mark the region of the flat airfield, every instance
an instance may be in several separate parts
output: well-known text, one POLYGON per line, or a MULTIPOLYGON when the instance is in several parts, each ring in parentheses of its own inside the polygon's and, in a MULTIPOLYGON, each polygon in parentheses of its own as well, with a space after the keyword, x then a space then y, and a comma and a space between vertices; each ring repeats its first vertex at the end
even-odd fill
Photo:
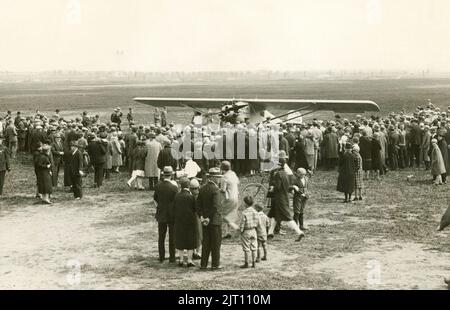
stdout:
MULTIPOLYGON (((22 155, 13 164, 13 170, 7 177, 4 197, 0 199, 0 289, 446 289, 442 277, 450 275, 450 236, 448 231, 439 233, 435 231, 441 216, 448 205, 449 184, 437 187, 431 185, 429 172, 413 169, 389 173, 380 181, 365 181, 365 201, 343 205, 341 194, 335 191, 337 172, 316 172, 311 181, 312 196, 308 203, 305 218, 310 229, 302 243, 295 243, 293 234, 277 235, 269 242, 268 261, 259 263, 256 269, 241 270, 243 255, 238 236, 222 243, 222 271, 208 272, 177 267, 166 262, 160 265, 157 258, 157 228, 151 191, 131 192, 126 185, 126 173, 114 175, 101 190, 93 189, 92 174, 84 180, 85 199, 74 201, 72 195, 59 188, 54 193, 53 205, 36 204, 34 188, 35 180, 30 157, 22 155)), ((112 82, 0 83, 0 111, 20 110, 26 115, 38 109, 51 115, 56 108, 61 109, 62 116, 75 117, 85 110, 92 114, 98 114, 106 122, 113 108, 120 106, 126 114, 128 107, 134 107, 137 123, 150 124, 153 119, 153 108, 133 102, 131 98, 141 96, 329 99, 369 99, 378 102, 384 116, 392 111, 411 111, 429 98, 444 111, 450 103, 450 79, 397 79, 387 80, 289 81, 166 83, 122 83, 112 82)), ((185 124, 190 118, 190 110, 169 108, 169 121, 185 124)), ((260 181, 259 177, 241 178, 242 184, 260 181)), ((319 117, 333 117, 332 113, 321 113, 319 117)))

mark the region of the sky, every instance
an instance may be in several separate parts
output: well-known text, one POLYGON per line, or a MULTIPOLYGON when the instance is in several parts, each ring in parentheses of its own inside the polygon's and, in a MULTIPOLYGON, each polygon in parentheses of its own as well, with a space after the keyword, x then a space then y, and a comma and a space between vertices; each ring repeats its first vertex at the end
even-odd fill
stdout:
POLYGON ((187 0, 0 0, 0 71, 85 70, 176 71, 289 70, 417 70, 450 71, 450 1, 444 0, 187 0))

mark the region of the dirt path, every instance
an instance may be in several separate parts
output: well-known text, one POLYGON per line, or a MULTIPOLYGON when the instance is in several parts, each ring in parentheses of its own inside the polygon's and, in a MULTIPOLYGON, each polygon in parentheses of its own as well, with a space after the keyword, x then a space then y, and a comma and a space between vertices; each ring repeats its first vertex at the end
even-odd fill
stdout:
MULTIPOLYGON (((242 263, 241 248, 236 240, 224 242, 222 259, 225 269, 221 272, 201 272, 197 270, 188 270, 157 262, 156 235, 156 224, 153 218, 153 211, 145 201, 146 193, 139 193, 141 202, 127 202, 129 198, 127 194, 114 195, 115 203, 111 203, 112 195, 100 195, 87 198, 81 202, 56 203, 50 206, 30 204, 4 212, 0 218, 0 241, 2 248, 0 271, 0 289, 168 289, 188 285, 201 288, 205 283, 216 282, 215 288, 227 288, 226 283, 241 277, 242 273, 237 266, 242 263)), ((414 243, 397 243, 373 239, 367 240, 364 250, 358 253, 344 253, 322 259, 306 269, 310 273, 334 278, 356 288, 387 289, 442 289, 442 274, 450 273, 449 254, 427 249, 422 245, 414 243), (380 270, 378 278, 376 273, 369 274, 370 270, 375 270, 378 263, 380 270), (368 277, 374 281, 367 282, 368 277)), ((302 259, 301 253, 287 254, 278 248, 285 243, 276 239, 270 246, 270 261, 258 265, 258 274, 272 274, 285 279, 293 279, 304 274, 305 269, 290 268, 302 259)), ((318 218, 307 221, 312 230, 329 225, 340 225, 337 221, 318 218)))

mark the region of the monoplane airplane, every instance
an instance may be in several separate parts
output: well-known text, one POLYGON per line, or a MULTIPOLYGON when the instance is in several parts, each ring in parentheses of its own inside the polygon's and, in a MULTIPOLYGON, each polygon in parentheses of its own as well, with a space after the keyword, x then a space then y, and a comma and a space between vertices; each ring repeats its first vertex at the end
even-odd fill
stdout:
POLYGON ((231 115, 242 122, 247 119, 249 123, 257 124, 264 122, 280 122, 282 118, 287 117, 286 122, 292 121, 293 119, 298 118, 317 111, 332 111, 338 113, 380 112, 379 106, 375 102, 368 100, 324 100, 270 99, 235 99, 213 98, 185 98, 155 97, 139 97, 133 99, 134 101, 156 107, 187 107, 205 116, 219 115, 223 118, 227 118, 231 115), (288 111, 288 112, 275 116, 268 111, 269 108, 288 111), (220 112, 209 113, 204 109, 220 109, 220 112))

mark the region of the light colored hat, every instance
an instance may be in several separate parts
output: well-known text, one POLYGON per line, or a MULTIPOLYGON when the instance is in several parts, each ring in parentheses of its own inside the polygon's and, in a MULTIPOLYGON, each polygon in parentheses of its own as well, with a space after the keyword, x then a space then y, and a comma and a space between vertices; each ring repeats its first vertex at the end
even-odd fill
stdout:
POLYGON ((174 172, 172 166, 165 166, 163 169, 163 175, 165 176, 169 176, 173 175, 174 172))
POLYGON ((200 186, 200 184, 198 180, 194 178, 190 181, 190 188, 199 188, 200 186))
POLYGON ((210 168, 207 174, 207 176, 212 177, 222 177, 222 176, 220 168, 214 167, 212 168, 210 168))

